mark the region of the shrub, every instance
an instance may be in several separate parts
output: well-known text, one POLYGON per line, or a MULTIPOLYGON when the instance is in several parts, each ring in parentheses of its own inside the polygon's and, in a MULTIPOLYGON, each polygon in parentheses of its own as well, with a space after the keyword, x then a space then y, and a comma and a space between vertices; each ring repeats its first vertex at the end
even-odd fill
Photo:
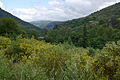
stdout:
POLYGON ((11 44, 11 40, 8 38, 7 38, 0 36, 0 49, 5 49, 6 48, 11 44))
POLYGON ((120 79, 119 75, 120 77, 120 62, 119 64, 120 60, 120 41, 116 42, 118 43, 113 43, 115 42, 107 44, 106 45, 103 49, 101 53, 102 54, 97 55, 92 65, 92 71, 94 71, 94 75, 100 79, 106 79, 107 78, 109 80, 119 80, 120 79))

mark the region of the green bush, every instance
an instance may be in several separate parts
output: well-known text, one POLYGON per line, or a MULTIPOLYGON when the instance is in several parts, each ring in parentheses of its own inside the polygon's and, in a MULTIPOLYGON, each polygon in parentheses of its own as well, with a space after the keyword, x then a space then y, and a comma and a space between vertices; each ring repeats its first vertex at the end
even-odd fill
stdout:
POLYGON ((91 70, 92 68, 92 72, 93 70, 95 74, 94 75, 100 79, 106 79, 107 78, 109 80, 119 80, 120 79, 119 75, 120 77, 120 62, 119 64, 120 60, 120 41, 116 42, 118 43, 113 42, 113 43, 106 44, 106 45, 103 49, 101 53, 102 54, 97 55, 96 58, 95 57, 93 64, 92 62, 92 67, 91 70))
POLYGON ((2 49, 0 51, 0 79, 3 80, 49 80, 75 80, 119 80, 120 78, 120 53, 120 41, 106 44, 106 46, 101 50, 98 49, 98 50, 91 48, 77 48, 66 43, 65 44, 53 45, 49 43, 46 43, 42 41, 35 40, 34 38, 29 39, 21 38, 20 36, 15 40, 11 42, 9 39, 10 38, 0 37, 0 42, 3 43, 7 43, 7 44, 4 48, 4 45, 0 45, 2 46, 2 49))
POLYGON ((0 49, 5 49, 6 48, 11 44, 11 40, 8 38, 7 38, 0 36, 0 49))

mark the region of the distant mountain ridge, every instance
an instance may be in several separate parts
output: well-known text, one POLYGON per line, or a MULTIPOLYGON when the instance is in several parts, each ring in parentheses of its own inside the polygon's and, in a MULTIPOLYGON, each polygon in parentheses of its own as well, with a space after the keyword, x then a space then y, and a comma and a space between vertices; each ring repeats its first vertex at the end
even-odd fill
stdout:
POLYGON ((38 27, 43 29, 43 28, 47 29, 51 29, 56 25, 62 23, 62 21, 52 21, 46 20, 43 20, 39 21, 35 21, 29 22, 32 24, 38 27))
POLYGON ((24 21, 20 19, 8 12, 0 8, 0 18, 4 17, 11 18, 17 21, 20 27, 24 28, 26 30, 31 29, 40 30, 40 28, 39 28, 34 25, 24 21))

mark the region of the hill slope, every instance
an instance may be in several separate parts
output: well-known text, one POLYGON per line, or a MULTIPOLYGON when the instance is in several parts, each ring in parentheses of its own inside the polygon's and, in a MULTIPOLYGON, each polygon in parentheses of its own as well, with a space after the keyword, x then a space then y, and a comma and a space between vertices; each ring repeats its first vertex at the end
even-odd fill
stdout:
POLYGON ((120 40, 120 3, 118 3, 116 4, 111 6, 103 9, 101 10, 91 14, 91 15, 81 18, 68 21, 64 22, 59 25, 55 25, 53 29, 54 30, 49 31, 46 37, 46 41, 48 42, 55 43, 61 43, 68 42, 69 44, 73 44, 78 47, 85 47, 83 48, 89 47, 98 48, 102 49, 104 45, 108 42, 112 42, 113 41, 118 42, 116 41, 120 40))
POLYGON ((4 17, 11 18, 17 21, 20 26, 21 27, 25 29, 26 30, 31 29, 29 28, 39 30, 39 28, 31 24, 20 19, 14 16, 8 12, 0 8, 0 18, 4 17))
POLYGON ((30 23, 40 28, 44 28, 49 29, 53 28, 56 24, 60 24, 62 22, 58 21, 34 21, 30 22, 30 23))
POLYGON ((111 24, 113 28, 113 24, 115 27, 116 22, 114 21, 119 20, 120 20, 120 3, 117 3, 117 4, 110 6, 101 10, 91 14, 88 16, 81 18, 68 21, 64 22, 58 26, 62 26, 71 27, 73 28, 81 26, 85 24, 93 24, 102 25, 108 23, 106 24, 111 24))

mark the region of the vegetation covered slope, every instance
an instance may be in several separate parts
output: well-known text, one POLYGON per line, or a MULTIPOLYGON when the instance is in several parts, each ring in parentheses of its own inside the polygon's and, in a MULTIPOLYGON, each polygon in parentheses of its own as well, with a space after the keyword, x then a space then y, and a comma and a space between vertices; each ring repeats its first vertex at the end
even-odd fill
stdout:
POLYGON ((0 34, 1 36, 5 36, 10 38, 14 38, 21 34, 26 35, 26 33, 23 29, 19 27, 17 22, 14 20, 10 18, 0 18, 0 34))
POLYGON ((47 32, 47 30, 45 29, 41 29, 38 27, 37 27, 34 25, 24 21, 18 18, 4 10, 0 8, 0 18, 10 18, 16 21, 17 21, 17 25, 20 27, 22 28, 20 29, 24 29, 27 33, 29 36, 30 38, 33 34, 34 35, 36 39, 37 39, 42 36, 45 36, 47 32))
POLYGON ((120 20, 120 3, 117 3, 117 4, 110 6, 101 10, 91 14, 92 15, 90 15, 86 17, 81 18, 68 21, 64 22, 60 25, 59 26, 71 27, 72 28, 78 27, 82 26, 86 24, 92 24, 90 25, 95 24, 99 25, 108 24, 112 24, 108 26, 115 27, 117 23, 116 24, 117 20, 120 20))
POLYGON ((56 24, 60 24, 62 22, 58 21, 34 21, 30 22, 30 23, 40 28, 52 29, 56 24))
POLYGON ((34 21, 30 22, 30 23, 40 28, 46 28, 46 26, 52 21, 34 21))
POLYGON ((31 38, 33 35, 35 39, 37 39, 41 36, 46 34, 45 33, 48 31, 43 29, 37 30, 33 28, 32 28, 25 30, 22 26, 21 28, 17 21, 13 20, 15 19, 10 18, 2 17, 4 18, 0 18, 0 36, 5 36, 13 39, 17 37, 16 36, 20 35, 21 34, 25 37, 31 38))
POLYGON ((73 44, 78 47, 82 47, 87 48, 85 47, 101 48, 108 42, 115 41, 115 42, 119 40, 120 38, 120 7, 119 9, 120 3, 117 3, 117 4, 110 6, 94 13, 93 13, 90 15, 82 18, 76 19, 69 21, 64 22, 59 25, 55 25, 53 29, 49 31, 45 38, 46 40, 46 42, 56 43, 60 43, 69 42, 73 44))
POLYGON ((20 27, 24 28, 25 30, 32 29, 41 30, 39 28, 31 24, 20 19, 16 17, 4 10, 0 8, 0 18, 4 17, 9 18, 11 18, 17 21, 20 27))

